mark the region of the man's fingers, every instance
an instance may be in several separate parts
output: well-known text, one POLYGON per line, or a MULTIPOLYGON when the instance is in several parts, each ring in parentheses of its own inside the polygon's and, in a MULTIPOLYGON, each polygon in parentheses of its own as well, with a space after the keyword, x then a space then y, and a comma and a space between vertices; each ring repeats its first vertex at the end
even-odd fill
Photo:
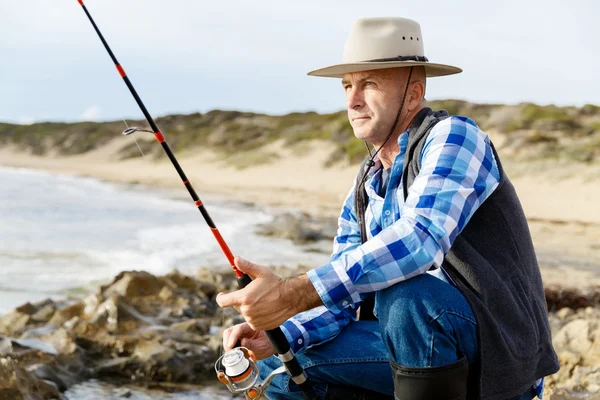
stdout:
POLYGON ((233 349, 238 341, 242 342, 242 339, 251 337, 256 332, 250 328, 247 323, 242 323, 228 329, 224 335, 224 345, 226 351, 233 349), (227 338, 225 335, 227 333, 227 338))
POLYGON ((223 346, 225 350, 225 351, 229 351, 230 349, 229 347, 228 349, 229 339, 231 335, 232 329, 233 328, 227 328, 223 333, 223 346))

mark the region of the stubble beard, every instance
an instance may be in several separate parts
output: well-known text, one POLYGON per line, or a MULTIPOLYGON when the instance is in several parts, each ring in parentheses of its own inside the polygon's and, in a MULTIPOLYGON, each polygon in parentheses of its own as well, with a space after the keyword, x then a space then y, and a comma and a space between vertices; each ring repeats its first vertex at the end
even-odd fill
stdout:
POLYGON ((393 122, 389 124, 383 124, 382 125, 380 121, 376 121, 373 125, 374 120, 370 120, 369 126, 362 126, 355 128, 353 127, 355 137, 368 143, 373 146, 377 148, 382 145, 385 140, 390 132, 391 126, 393 122))

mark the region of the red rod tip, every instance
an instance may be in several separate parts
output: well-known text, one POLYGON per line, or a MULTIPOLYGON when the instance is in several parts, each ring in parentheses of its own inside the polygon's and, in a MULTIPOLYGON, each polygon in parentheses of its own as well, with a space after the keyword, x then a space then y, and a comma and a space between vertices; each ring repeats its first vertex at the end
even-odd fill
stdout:
POLYGON ((78 0, 78 2, 81 6, 85 5, 83 3, 83 0, 78 0))

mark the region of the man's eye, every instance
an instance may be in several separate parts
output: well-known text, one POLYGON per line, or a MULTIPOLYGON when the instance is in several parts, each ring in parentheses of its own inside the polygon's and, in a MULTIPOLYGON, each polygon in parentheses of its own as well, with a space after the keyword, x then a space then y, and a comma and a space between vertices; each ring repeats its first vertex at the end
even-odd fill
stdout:
POLYGON ((365 86, 370 86, 375 85, 375 83, 371 81, 366 81, 365 84, 365 86))
POLYGON ((345 91, 349 90, 349 88, 350 90, 352 86, 350 85, 345 85, 344 88, 345 91))

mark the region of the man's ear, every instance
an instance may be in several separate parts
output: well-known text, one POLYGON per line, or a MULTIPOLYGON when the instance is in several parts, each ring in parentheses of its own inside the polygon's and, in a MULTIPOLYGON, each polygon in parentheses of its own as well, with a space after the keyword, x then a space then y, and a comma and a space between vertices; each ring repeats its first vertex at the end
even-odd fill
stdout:
POLYGON ((410 112, 419 106, 424 98, 425 94, 425 85, 420 81, 416 81, 411 83, 409 87, 409 91, 407 101, 408 101, 407 108, 410 112))

